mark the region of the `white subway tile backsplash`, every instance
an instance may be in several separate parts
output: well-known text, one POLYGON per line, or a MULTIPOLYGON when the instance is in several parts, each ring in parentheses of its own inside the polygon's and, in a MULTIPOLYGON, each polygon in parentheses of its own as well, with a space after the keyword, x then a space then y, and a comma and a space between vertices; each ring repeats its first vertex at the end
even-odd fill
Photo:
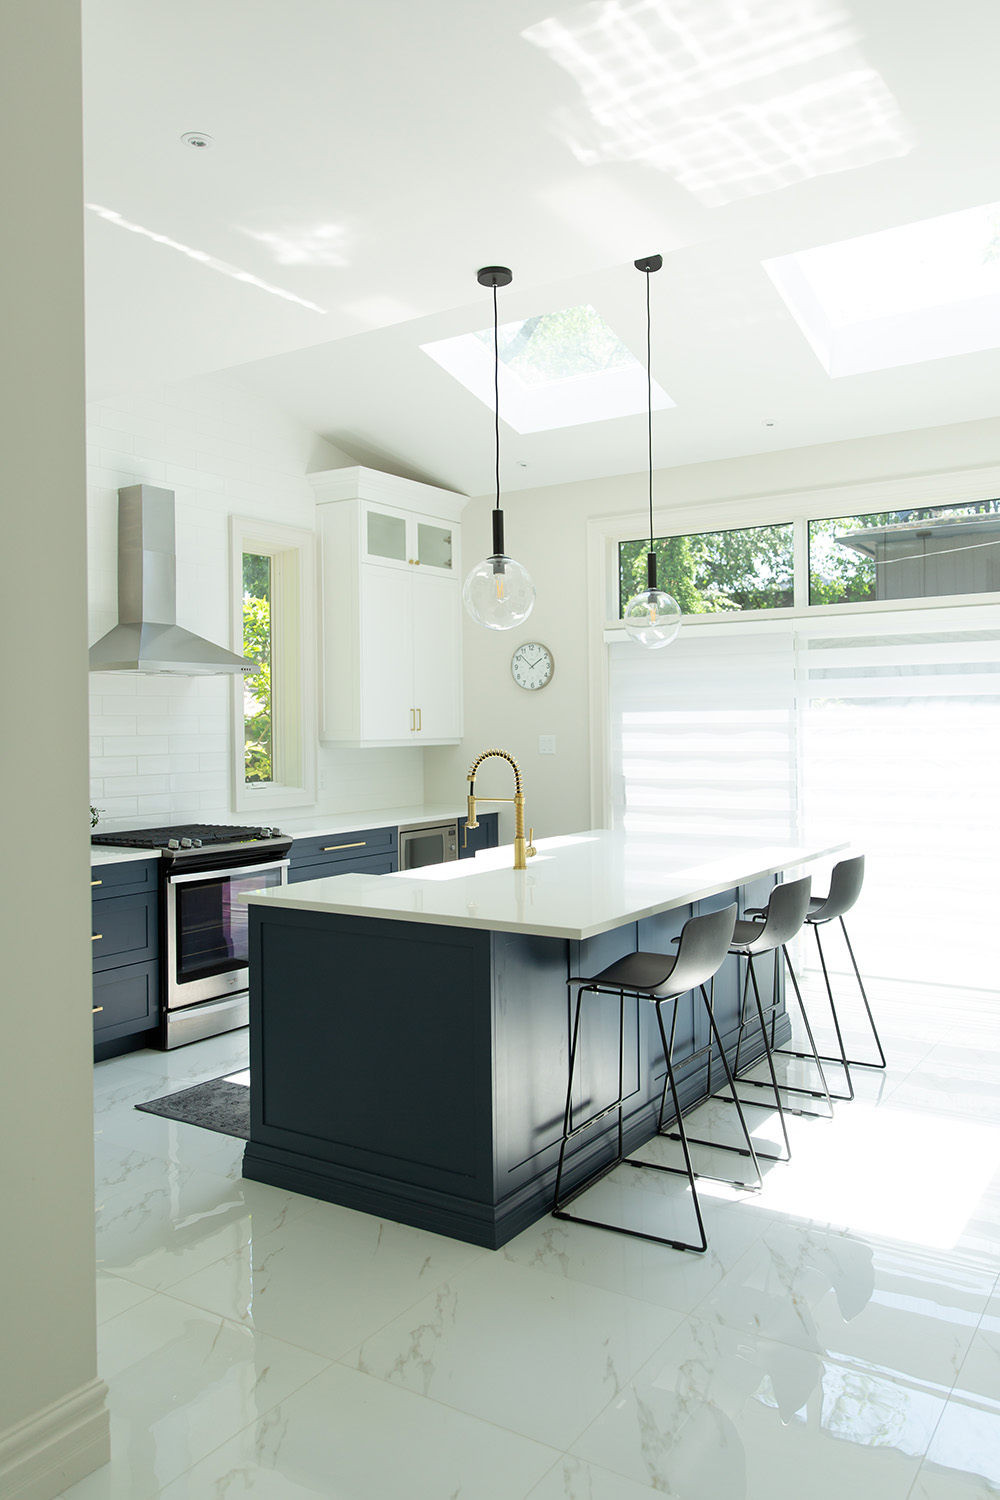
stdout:
POLYGON ((157 795, 140 795, 137 800, 137 812, 138 816, 157 815, 171 815, 175 810, 171 794, 159 794, 157 795))
POLYGON ((122 796, 145 793, 151 794, 166 793, 172 789, 170 775, 157 775, 105 776, 105 793, 110 796, 122 796))
POLYGON ((147 755, 159 755, 168 753, 168 735, 134 735, 110 736, 101 739, 102 746, 107 749, 112 747, 124 754, 147 755))
POLYGON ((136 717, 115 716, 107 715, 100 711, 100 704, 103 700, 98 700, 98 711, 91 714, 90 727, 93 732, 109 739, 119 735, 126 736, 134 736, 136 732, 136 717))
POLYGON ((91 773, 95 776, 110 776, 137 775, 137 758, 133 756, 106 756, 102 755, 91 757, 91 773))

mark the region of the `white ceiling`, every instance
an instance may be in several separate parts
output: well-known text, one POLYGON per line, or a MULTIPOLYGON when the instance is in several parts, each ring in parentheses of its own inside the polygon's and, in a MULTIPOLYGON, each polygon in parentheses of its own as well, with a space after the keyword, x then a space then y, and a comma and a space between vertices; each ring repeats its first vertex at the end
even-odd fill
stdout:
MULTIPOLYGON (((515 281, 499 295, 502 321, 590 302, 640 358, 645 354, 645 285, 632 260, 659 251, 665 267, 653 280, 653 374, 677 405, 655 416, 656 464, 684 463, 975 419, 1000 414, 1000 350, 830 380, 760 264, 763 259, 1000 199, 1000 113, 995 106, 1000 7, 992 0, 914 7, 911 0, 856 0, 842 11, 834 0, 606 0, 568 7, 558 0, 208 0, 84 0, 85 198, 146 233, 87 211, 88 383, 93 399, 219 369, 263 394, 361 461, 477 495, 492 488, 492 414, 420 350, 420 344, 490 325, 493 304, 474 276, 482 264, 510 265, 515 281), (579 121, 583 101, 575 79, 521 33, 548 18, 617 14, 644 24, 671 15, 749 14, 764 22, 804 11, 835 18, 896 100, 911 146, 905 153, 710 208, 659 167, 633 160, 584 165, 567 144, 567 120, 579 121), (186 131, 211 134, 215 146, 199 152, 180 142, 186 131), (324 310, 320 312, 233 276, 235 270, 324 310)), ((502 429, 503 487, 535 486, 639 470, 645 466, 645 416, 522 436, 502 429)))

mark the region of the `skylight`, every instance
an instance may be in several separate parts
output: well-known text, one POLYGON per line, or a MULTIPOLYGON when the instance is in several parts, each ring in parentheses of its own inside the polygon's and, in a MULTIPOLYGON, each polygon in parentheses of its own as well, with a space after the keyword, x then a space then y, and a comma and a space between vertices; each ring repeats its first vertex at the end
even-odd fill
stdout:
POLYGON ((1000 203, 993 203, 762 262, 767 272, 829 375, 836 377, 1000 347, 1000 203))
MULTIPOLYGON (((521 434, 605 420, 647 410, 647 372, 592 306, 586 305, 535 316, 499 327, 499 391, 501 419, 521 434)), ((421 346, 425 352, 492 409, 494 401, 494 334, 491 328, 421 346)), ((675 405, 654 380, 652 388, 654 410, 675 405)))

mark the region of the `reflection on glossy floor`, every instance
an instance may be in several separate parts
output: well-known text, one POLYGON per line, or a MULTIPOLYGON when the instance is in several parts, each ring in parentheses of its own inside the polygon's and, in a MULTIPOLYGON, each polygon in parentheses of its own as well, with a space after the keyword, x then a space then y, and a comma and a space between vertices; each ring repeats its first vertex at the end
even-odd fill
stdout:
MULTIPOLYGON (((982 1500, 1000 1491, 1000 1010, 993 997, 873 985, 890 1061, 889 1074, 855 1071, 859 1100, 837 1105, 835 1120, 794 1119, 792 1164, 770 1168, 760 1195, 706 1182, 704 1202, 711 1249, 703 1258, 549 1218, 496 1254, 240 1179, 241 1142, 134 1110, 135 1103, 245 1066, 245 1032, 163 1054, 143 1052, 96 1067, 100 1369, 111 1390, 113 1463, 67 1491, 67 1500, 232 1500, 249 1494, 272 1500, 638 1500, 655 1494, 690 1500, 982 1500)), ((690 1208, 677 1178, 622 1169, 593 1191, 636 1224, 677 1225, 690 1208)), ((734 1131, 733 1111, 715 1103, 699 1112, 697 1134, 734 1131)), ((701 1150, 699 1165, 731 1171, 736 1158, 701 1150)), ((763 1141, 775 1124, 760 1108, 752 1116, 763 1141)))

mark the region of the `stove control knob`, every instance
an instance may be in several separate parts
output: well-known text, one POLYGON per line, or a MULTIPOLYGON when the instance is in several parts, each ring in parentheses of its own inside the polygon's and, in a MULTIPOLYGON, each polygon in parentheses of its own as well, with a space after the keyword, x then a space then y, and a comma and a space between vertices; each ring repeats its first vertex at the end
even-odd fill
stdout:
POLYGON ((201 848, 203 844, 202 840, 198 838, 194 838, 191 842, 192 847, 197 848, 201 848))
POLYGON ((185 837, 180 840, 180 847, 183 849, 188 849, 194 846, 191 837, 185 837))
POLYGON ((167 841, 167 848, 170 850, 176 850, 181 847, 179 841, 172 838, 167 841))
POLYGON ((274 827, 269 830, 271 836, 276 837, 281 837, 281 831, 278 827, 274 827))

